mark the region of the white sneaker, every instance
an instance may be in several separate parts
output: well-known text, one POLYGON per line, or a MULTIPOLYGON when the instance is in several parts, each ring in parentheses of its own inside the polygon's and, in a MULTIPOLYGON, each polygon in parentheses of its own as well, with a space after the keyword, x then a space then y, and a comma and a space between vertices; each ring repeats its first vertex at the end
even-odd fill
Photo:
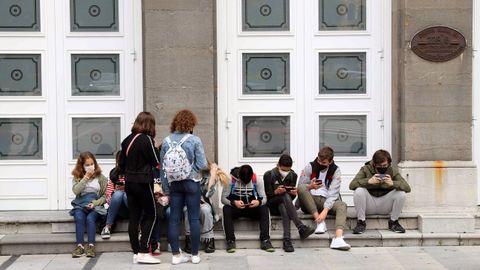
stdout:
POLYGON ((161 263, 160 259, 155 258, 148 253, 138 253, 137 257, 137 261, 138 263, 149 264, 157 264, 161 263))
POLYGON ((330 247, 331 249, 348 250, 352 247, 344 241, 343 237, 344 236, 336 238, 338 237, 333 238, 330 247))
POLYGON ((133 257, 133 264, 137 264, 138 263, 137 256, 138 258, 137 254, 134 254, 133 257))
POLYGON ((190 259, 190 257, 188 256, 186 256, 182 253, 180 253, 180 254, 172 256, 172 265, 175 265, 188 262, 190 259))
POLYGON ((322 234, 326 232, 327 230, 327 228, 324 220, 323 222, 319 223, 316 228, 314 233, 317 234, 322 234))
POLYGON ((191 259, 193 264, 197 264, 200 263, 201 259, 200 259, 199 255, 193 255, 191 259))

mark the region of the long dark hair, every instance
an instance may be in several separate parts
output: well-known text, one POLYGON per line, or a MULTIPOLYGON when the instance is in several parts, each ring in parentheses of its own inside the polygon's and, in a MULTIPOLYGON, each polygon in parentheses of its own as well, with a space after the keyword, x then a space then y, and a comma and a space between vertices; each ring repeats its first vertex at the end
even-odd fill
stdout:
POLYGON ((140 112, 136 118, 131 130, 132 133, 141 133, 155 137, 156 132, 155 125, 155 117, 149 112, 140 112))

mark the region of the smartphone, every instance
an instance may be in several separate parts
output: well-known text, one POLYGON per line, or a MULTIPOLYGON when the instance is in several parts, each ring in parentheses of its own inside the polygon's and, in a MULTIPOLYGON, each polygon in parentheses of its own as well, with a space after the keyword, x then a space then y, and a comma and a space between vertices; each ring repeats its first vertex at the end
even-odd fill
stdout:
POLYGON ((379 176, 378 176, 382 182, 385 178, 385 174, 379 174, 379 176))
POLYGON ((320 179, 315 179, 315 183, 318 185, 323 183, 324 182, 320 179))
POLYGON ((288 192, 295 189, 295 187, 290 186, 286 186, 285 188, 287 192, 288 192))

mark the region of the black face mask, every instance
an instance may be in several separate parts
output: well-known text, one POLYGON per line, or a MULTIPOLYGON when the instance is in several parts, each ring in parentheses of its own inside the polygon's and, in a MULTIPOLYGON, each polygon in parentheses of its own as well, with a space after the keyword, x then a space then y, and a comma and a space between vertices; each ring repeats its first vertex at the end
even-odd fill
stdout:
POLYGON ((376 167, 377 172, 380 174, 385 174, 388 168, 389 167, 376 167))
POLYGON ((328 169, 328 165, 325 165, 319 164, 319 168, 321 172, 322 171, 326 169, 327 167, 328 169))

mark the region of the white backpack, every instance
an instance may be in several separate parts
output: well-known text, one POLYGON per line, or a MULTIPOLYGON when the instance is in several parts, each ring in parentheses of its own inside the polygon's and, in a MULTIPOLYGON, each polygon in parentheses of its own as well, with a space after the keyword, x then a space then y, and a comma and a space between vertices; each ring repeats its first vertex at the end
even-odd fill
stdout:
POLYGON ((163 158, 162 167, 165 173, 165 177, 167 178, 168 182, 178 181, 186 179, 191 174, 192 167, 188 159, 185 150, 180 146, 192 135, 188 134, 182 138, 179 142, 171 141, 170 137, 165 138, 169 146, 169 148, 163 158))

